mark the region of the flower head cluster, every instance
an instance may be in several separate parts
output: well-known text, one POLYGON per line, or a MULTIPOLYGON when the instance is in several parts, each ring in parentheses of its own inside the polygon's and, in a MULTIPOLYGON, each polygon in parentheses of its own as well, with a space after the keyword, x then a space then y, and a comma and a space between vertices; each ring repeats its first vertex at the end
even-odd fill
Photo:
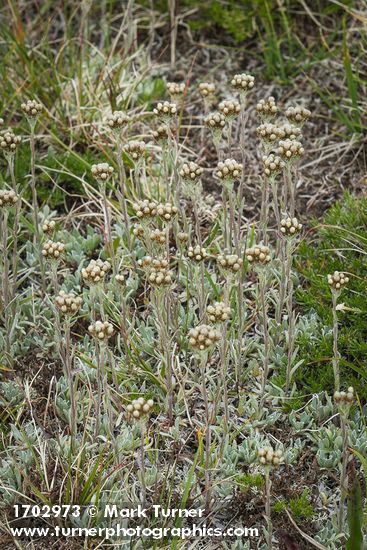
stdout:
POLYGON ((289 107, 286 111, 285 115, 289 121, 295 124, 300 125, 304 124, 310 117, 311 116, 311 112, 307 109, 301 106, 297 106, 295 107, 289 107))
POLYGON ((178 211, 177 207, 173 205, 170 203, 167 203, 163 204, 158 204, 157 207, 157 214, 160 218, 166 222, 172 221, 170 220, 177 215, 178 211))
POLYGON ((296 217, 291 218, 290 217, 286 218, 285 218, 280 221, 280 231, 283 235, 288 236, 293 236, 300 232, 302 228, 302 224, 300 223, 296 217))
POLYGON ((260 463, 265 466, 278 466, 284 461, 283 452, 279 449, 274 451, 271 446, 258 450, 258 458, 260 463))
POLYGON ((160 260, 155 260, 150 256, 146 256, 143 258, 138 260, 138 264, 142 269, 146 269, 153 265, 153 261, 156 264, 158 269, 160 268, 164 268, 168 267, 168 261, 164 259, 160 260))
POLYGON ((262 99, 257 103, 256 110, 259 115, 261 119, 267 120, 271 119, 275 117, 278 111, 278 108, 276 104, 275 99, 272 95, 266 99, 262 99))
POLYGON ((240 112, 241 111, 241 107, 237 100, 224 100, 219 103, 218 108, 218 109, 226 118, 230 120, 235 118, 240 112))
POLYGON ((119 273, 115 275, 115 280, 120 287, 124 286, 126 281, 126 277, 124 273, 119 273))
POLYGON ((121 111, 114 111, 114 112, 108 115, 106 119, 106 123, 110 128, 115 130, 120 129, 124 127, 128 124, 130 119, 129 118, 127 114, 121 111))
POLYGON ((180 175, 184 181, 189 182, 197 182, 200 178, 203 172, 203 168, 198 165, 197 163, 193 162, 189 161, 191 162, 185 163, 183 164, 180 171, 180 175))
POLYGON ((157 216, 157 202, 146 199, 137 202, 133 204, 133 208, 135 211, 137 217, 141 219, 151 219, 157 216))
POLYGON ((302 136, 302 133, 300 128, 292 124, 285 124, 280 128, 282 132, 282 138, 286 139, 295 140, 296 140, 302 136))
POLYGON ((61 290, 55 300, 56 306, 60 310, 62 314, 70 316, 76 314, 79 310, 82 304, 82 297, 77 296, 73 293, 66 293, 65 291, 61 290))
POLYGON ((172 118, 177 114, 177 107, 175 103, 171 103, 167 101, 163 101, 165 102, 161 102, 157 103, 157 106, 153 110, 154 113, 165 121, 167 121, 172 118))
POLYGON ((206 312, 207 312, 208 318, 211 323, 225 322, 230 318, 231 312, 231 308, 223 302, 216 302, 212 305, 208 305, 206 312))
POLYGON ((222 161, 218 163, 216 173, 217 177, 223 181, 232 182, 236 181, 241 177, 242 171, 242 165, 237 162, 236 160, 232 159, 227 159, 222 162, 222 161))
POLYGON ((42 227, 42 231, 46 234, 51 236, 54 232, 55 231, 56 223, 54 220, 45 220, 43 223, 42 227))
POLYGON ((181 231, 177 233, 177 241, 181 244, 186 244, 189 240, 189 234, 186 232, 181 231))
POLYGON ((193 246, 190 246, 187 253, 188 257, 196 262, 200 262, 204 260, 207 256, 207 254, 206 249, 198 245, 193 246))
POLYGON ((207 350, 216 344, 219 340, 220 336, 216 329, 210 326, 203 324, 189 330, 188 336, 188 340, 191 347, 200 351, 207 350))
POLYGON ((134 400, 126 407, 127 414, 135 419, 140 419, 141 417, 149 415, 154 403, 153 399, 146 400, 142 397, 134 400))
POLYGON ((243 260, 238 255, 234 254, 220 254, 217 258, 217 264, 221 270, 233 273, 237 273, 241 268, 243 264, 243 260))
POLYGON ((255 83, 255 78, 251 75, 243 73, 241 74, 237 74, 232 78, 231 83, 232 88, 239 91, 240 92, 247 92, 253 88, 255 83))
POLYGON ((226 119, 224 115, 222 113, 218 112, 214 112, 207 115, 204 119, 204 124, 211 130, 218 133, 222 131, 226 123, 226 119))
POLYGON ((15 135, 11 130, 7 130, 0 138, 0 146, 2 150, 6 153, 10 154, 15 153, 18 146, 21 142, 21 138, 20 137, 15 135))
POLYGON ((22 111, 24 112, 27 117, 32 118, 36 118, 42 113, 43 109, 43 105, 35 100, 26 100, 28 101, 22 103, 21 106, 22 111))
POLYGON ((44 244, 42 250, 42 254, 45 258, 54 259, 60 259, 60 257, 64 254, 65 250, 65 244, 64 244, 60 242, 56 242, 51 240, 47 240, 44 244))
POLYGON ((277 152, 283 159, 287 161, 297 159, 304 154, 304 149, 300 141, 287 139, 279 141, 279 146, 277 152))
POLYGON ((159 143, 165 143, 168 141, 169 135, 167 127, 161 125, 157 127, 157 129, 152 132, 153 138, 159 143))
POLYGON ((152 269, 148 275, 148 281, 152 286, 161 287, 168 286, 172 284, 173 280, 173 272, 168 269, 152 269))
POLYGON ((266 246, 254 246, 256 247, 248 248, 246 251, 246 257, 249 263, 258 264, 266 264, 271 261, 270 251, 268 247, 266 246))
POLYGON ((100 259, 94 260, 93 258, 85 269, 84 267, 81 271, 81 274, 84 282, 89 285, 97 284, 103 281, 106 275, 111 269, 111 265, 108 261, 104 261, 100 259))
POLYGON ((98 320, 90 325, 89 324, 88 330, 91 335, 101 341, 106 341, 112 336, 114 331, 113 326, 109 321, 104 321, 98 320))
POLYGON ((125 150, 134 161, 138 160, 144 157, 146 152, 146 146, 145 142, 141 141, 131 141, 126 144, 125 150))
POLYGON ((167 82, 167 90, 169 94, 173 99, 178 98, 179 98, 184 94, 185 90, 185 83, 183 82, 178 83, 172 82, 167 82))
POLYGON ((273 143, 277 141, 283 137, 283 132, 281 128, 274 124, 270 123, 264 123, 259 126, 256 130, 258 136, 263 142, 268 143, 273 143))
POLYGON ((140 238, 144 237, 145 230, 144 232, 144 227, 138 224, 135 224, 133 228, 133 232, 134 236, 140 238))
POLYGON ((334 394, 334 398, 335 402, 339 405, 352 404, 355 400, 354 388, 350 386, 347 390, 347 392, 343 391, 335 391, 334 394))
POLYGON ((0 190, 0 208, 5 207, 12 206, 16 204, 18 202, 19 198, 15 191, 13 190, 0 190))
POLYGON ((149 283, 153 286, 161 287, 171 285, 173 281, 173 275, 171 270, 169 270, 169 263, 167 259, 154 259, 148 256, 138 261, 139 266, 147 270, 147 275, 149 283))
POLYGON ((331 289, 337 290, 341 290, 349 281, 349 277, 348 277, 343 273, 335 270, 333 274, 329 274, 327 275, 328 283, 331 289))
POLYGON ((280 157, 273 154, 271 154, 263 156, 264 174, 269 177, 279 174, 284 169, 285 165, 285 163, 280 157))
POLYGON ((215 85, 216 84, 212 83, 203 82, 199 84, 199 91, 200 95, 204 98, 206 98, 214 96, 216 90, 215 85))
POLYGON ((111 166, 107 163, 100 163, 92 165, 91 170, 92 175, 98 180, 102 182, 105 182, 110 178, 114 171, 113 167, 111 166))
POLYGON ((150 234, 150 239, 156 244, 161 246, 166 245, 167 241, 167 236, 166 232, 159 229, 154 229, 150 234))

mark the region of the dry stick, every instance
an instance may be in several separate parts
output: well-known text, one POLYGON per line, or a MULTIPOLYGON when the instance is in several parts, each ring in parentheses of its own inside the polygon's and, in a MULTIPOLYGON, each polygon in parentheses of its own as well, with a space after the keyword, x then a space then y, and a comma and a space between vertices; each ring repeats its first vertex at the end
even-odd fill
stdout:
POLYGON ((338 350, 338 327, 337 304, 338 292, 332 289, 332 301, 333 323, 333 366, 335 386, 335 391, 340 391, 340 369, 339 364, 340 358, 340 354, 338 350))
POLYGON ((347 418, 342 411, 340 414, 340 423, 342 439, 342 464, 340 480, 340 498, 338 516, 338 528, 340 533, 344 532, 343 531, 344 521, 344 507, 346 495, 348 491, 348 478, 347 474, 348 454, 348 431, 347 418))

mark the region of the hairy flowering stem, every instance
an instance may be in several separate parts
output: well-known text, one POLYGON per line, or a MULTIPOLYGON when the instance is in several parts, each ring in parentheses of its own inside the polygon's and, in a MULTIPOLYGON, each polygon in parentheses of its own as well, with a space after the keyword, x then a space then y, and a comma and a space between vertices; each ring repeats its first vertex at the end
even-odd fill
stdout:
POLYGON ((70 317, 66 316, 64 324, 65 343, 64 356, 64 363, 66 371, 69 387, 70 403, 71 407, 70 412, 70 422, 72 441, 75 436, 77 429, 77 414, 76 399, 72 368, 73 368, 73 358, 71 346, 71 326, 70 317))
POLYGON ((340 480, 340 498, 338 516, 338 528, 340 533, 344 532, 343 531, 344 525, 344 512, 345 502, 346 496, 348 492, 348 478, 347 474, 348 456, 348 421, 347 416, 341 411, 340 418, 340 424, 342 440, 342 458, 340 480))
POLYGON ((7 361, 12 362, 11 355, 11 316, 9 307, 11 299, 11 293, 9 277, 9 272, 8 243, 8 209, 5 208, 0 211, 0 222, 1 247, 2 267, 1 271, 2 285, 2 298, 1 309, 4 316, 5 338, 5 354, 7 358, 7 361))
MULTIPOLYGON (((228 321, 223 322, 222 331, 222 335, 220 349, 220 355, 221 369, 220 374, 223 396, 224 422, 224 435, 223 442, 225 442, 226 437, 228 433, 229 423, 229 414, 228 391, 227 375, 228 363, 228 340, 227 336, 228 330, 228 321)), ((229 290, 230 286, 227 281, 224 288, 224 302, 225 306, 229 307, 229 290)), ((222 445, 222 451, 224 448, 222 445)))
POLYGON ((291 372, 293 359, 295 335, 295 313, 293 309, 293 288, 292 273, 293 245, 291 240, 287 240, 285 244, 286 261, 285 276, 285 285, 287 289, 287 305, 288 327, 288 348, 287 359, 286 382, 286 386, 285 390, 287 394, 289 390, 291 382, 291 372))
POLYGON ((125 195, 126 189, 126 174, 122 156, 123 150, 123 146, 122 141, 120 137, 118 137, 117 142, 116 160, 118 166, 119 190, 117 194, 120 205, 122 211, 125 227, 125 231, 127 242, 128 251, 132 253, 131 237, 130 230, 130 222, 128 213, 127 208, 125 195))
POLYGON ((161 352, 165 359, 166 388, 167 392, 167 413, 168 419, 171 424, 173 423, 173 400, 172 367, 171 347, 170 330, 170 309, 171 307, 169 291, 161 288, 158 288, 153 291, 155 311, 157 317, 160 335, 161 352))
POLYGON ((260 268, 258 272, 259 274, 259 286, 260 298, 261 312, 263 328, 264 349, 263 366, 263 373, 261 387, 261 401, 263 402, 265 395, 265 391, 266 383, 268 378, 269 370, 270 339, 268 325, 268 308, 266 298, 267 280, 266 273, 266 269, 260 268))
POLYGON ((270 179, 270 184, 272 192, 272 203, 275 217, 277 226, 279 227, 280 223, 280 212, 279 208, 278 191, 278 183, 275 177, 271 178, 270 179))
POLYGON ((112 235, 110 209, 108 204, 106 184, 104 182, 102 185, 102 204, 104 215, 104 222, 106 234, 106 247, 108 251, 109 256, 110 256, 114 274, 118 273, 117 272, 117 264, 116 257, 112 235))
POLYGON ((267 546, 268 550, 272 550, 273 546, 272 543, 272 539, 273 527, 271 517, 271 484, 272 486, 270 475, 270 468, 266 466, 265 471, 265 516, 267 524, 267 546))
POLYGON ((201 371, 202 393, 202 397, 204 402, 205 416, 205 505, 206 511, 210 511, 211 499, 211 485, 210 462, 211 436, 211 422, 209 404, 208 394, 206 384, 206 367, 208 359, 207 353, 203 353, 201 359, 200 369, 201 371))
POLYGON ((143 504, 146 500, 146 480, 145 457, 145 448, 146 428, 145 421, 143 418, 140 423, 140 450, 139 463, 141 482, 141 500, 143 504))
POLYGON ((348 490, 348 477, 347 473, 348 459, 348 419, 351 407, 355 400, 354 387, 350 387, 345 391, 334 391, 334 401, 336 404, 339 412, 342 443, 342 449, 340 479, 340 498, 338 514, 338 527, 339 533, 343 533, 344 529, 345 501, 348 490))
POLYGON ((51 260, 50 262, 51 282, 53 290, 53 292, 57 294, 59 291, 58 274, 58 270, 59 262, 56 260, 51 260))
MULTIPOLYGON (((13 281, 12 290, 12 299, 15 298, 17 286, 18 260, 18 239, 20 216, 21 204, 21 200, 18 200, 15 206, 15 213, 13 227, 13 239, 12 262, 12 277, 13 281)), ((8 164, 13 190, 17 194, 17 184, 15 179, 14 164, 14 154, 9 154, 11 155, 7 155, 8 164)), ((15 300, 14 303, 14 309, 15 307, 15 300)))
POLYGON ((34 234, 34 243, 36 247, 40 270, 42 287, 44 293, 46 289, 46 284, 44 264, 44 260, 41 251, 41 237, 39 227, 39 214, 37 193, 36 184, 35 166, 36 164, 35 135, 35 120, 30 120, 30 140, 31 162, 31 180, 32 202, 33 212, 34 234))
POLYGON ((339 293, 335 290, 332 290, 332 303, 333 325, 333 360, 334 382, 335 390, 338 391, 340 390, 340 368, 339 364, 340 360, 340 354, 338 348, 338 324, 337 305, 337 301, 339 293))
POLYGON ((343 273, 335 270, 334 273, 327 276, 328 283, 331 290, 332 296, 333 331, 333 365, 335 384, 335 391, 340 391, 340 368, 339 364, 340 360, 340 354, 338 350, 338 320, 337 311, 338 309, 337 304, 338 298, 344 286, 349 282, 349 278, 343 273))
POLYGON ((96 346, 97 370, 97 390, 96 413, 95 438, 97 438, 100 432, 100 425, 102 410, 101 408, 103 400, 103 389, 105 386, 105 348, 104 344, 97 341, 96 346))
POLYGON ((267 179, 263 177, 262 182, 262 197, 260 217, 260 224, 261 238, 266 245, 268 241, 267 228, 268 219, 269 205, 269 187, 267 179))

